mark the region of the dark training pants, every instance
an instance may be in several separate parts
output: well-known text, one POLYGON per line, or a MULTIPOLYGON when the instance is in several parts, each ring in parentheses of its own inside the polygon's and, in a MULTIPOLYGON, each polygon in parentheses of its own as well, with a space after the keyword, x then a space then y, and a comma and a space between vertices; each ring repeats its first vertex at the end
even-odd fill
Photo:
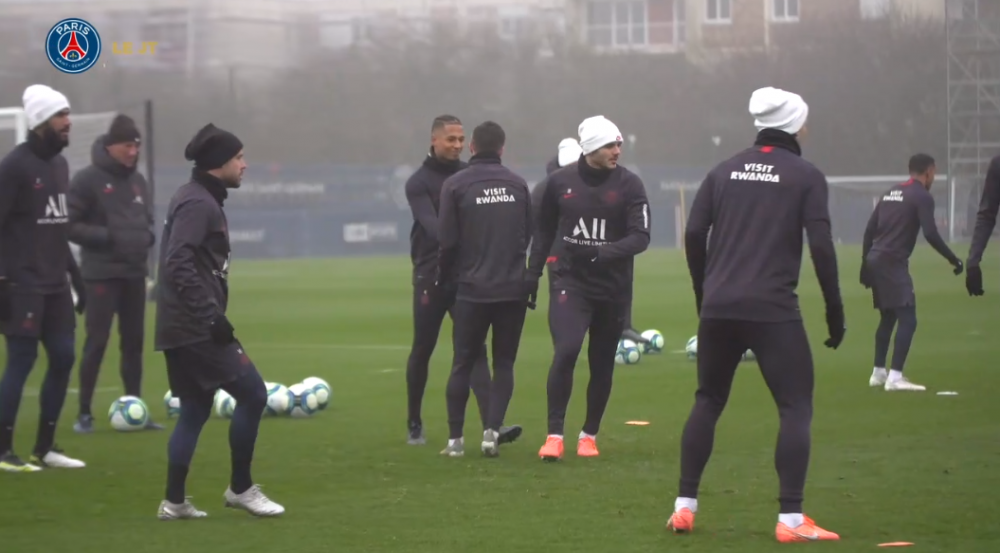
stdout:
POLYGON ((40 392, 40 418, 34 453, 42 457, 53 448, 56 426, 64 404, 75 358, 75 332, 76 320, 71 293, 68 291, 46 295, 15 295, 12 299, 12 317, 4 323, 7 362, 0 384, 0 453, 13 449, 13 432, 25 385, 37 359, 39 342, 44 347, 48 360, 48 367, 40 392))
MULTIPOLYGON (((408 418, 410 423, 422 424, 422 402, 429 374, 429 363, 436 346, 443 321, 446 314, 451 314, 454 322, 453 306, 436 297, 430 289, 432 284, 428 282, 427 286, 416 285, 414 289, 413 302, 414 335, 412 347, 407 363, 408 418)), ((485 427, 487 420, 491 378, 485 343, 481 343, 479 352, 472 372, 470 386, 477 400, 481 421, 485 427)))
POLYGON ((803 494, 810 454, 813 407, 814 369, 810 346, 802 321, 771 323, 744 321, 702 319, 698 331, 698 387, 695 397, 695 403, 683 432, 679 497, 697 498, 701 477, 712 453, 716 425, 728 401, 736 369, 744 352, 749 349, 755 354, 762 374, 778 408, 780 423, 775 459, 780 486, 780 513, 802 513, 803 494))
POLYGON ((120 372, 126 395, 141 397, 141 391, 146 295, 146 282, 144 278, 85 281, 88 304, 85 313, 86 337, 79 371, 80 403, 80 414, 91 415, 91 405, 102 362, 110 336, 113 318, 117 315, 120 353, 120 372))
POLYGON ((910 306, 880 310, 881 317, 875 336, 875 360, 874 367, 879 368, 886 368, 886 362, 894 328, 896 330, 891 369, 902 372, 917 326, 916 308, 914 304, 910 306))
POLYGON ((211 415, 216 392, 222 388, 235 399, 236 404, 229 427, 229 440, 232 470, 230 487, 235 494, 243 493, 252 486, 251 467, 260 421, 267 402, 266 386, 255 366, 237 341, 223 347, 208 341, 192 345, 164 351, 172 393, 180 399, 180 416, 168 443, 168 473, 165 499, 177 505, 184 502, 186 479, 202 428, 211 415))
POLYGON ((588 357, 590 369, 590 379, 587 391, 587 412, 583 432, 596 437, 611 394, 616 351, 624 326, 627 303, 589 299, 572 292, 557 288, 552 291, 549 310, 549 326, 554 348, 554 358, 549 372, 547 385, 548 405, 548 435, 563 435, 566 413, 572 392, 574 368, 583 344, 584 337, 589 333, 588 357))
POLYGON ((481 353, 482 345, 492 327, 492 346, 493 374, 488 404, 490 408, 483 428, 498 431, 503 423, 514 389, 514 368, 526 314, 527 305, 523 300, 492 303, 478 303, 458 300, 453 309, 454 325, 453 333, 454 353, 453 367, 447 386, 447 404, 450 439, 462 438, 471 377, 481 353))

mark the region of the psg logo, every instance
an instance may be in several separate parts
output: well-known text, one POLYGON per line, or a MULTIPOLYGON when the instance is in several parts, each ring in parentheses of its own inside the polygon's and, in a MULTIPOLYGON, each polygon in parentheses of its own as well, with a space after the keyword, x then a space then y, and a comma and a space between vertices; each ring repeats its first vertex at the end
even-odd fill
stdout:
POLYGON ((64 73, 73 74, 83 73, 95 65, 101 55, 101 39, 95 28, 85 20, 77 18, 69 18, 58 22, 51 28, 46 39, 46 55, 53 66, 64 73))

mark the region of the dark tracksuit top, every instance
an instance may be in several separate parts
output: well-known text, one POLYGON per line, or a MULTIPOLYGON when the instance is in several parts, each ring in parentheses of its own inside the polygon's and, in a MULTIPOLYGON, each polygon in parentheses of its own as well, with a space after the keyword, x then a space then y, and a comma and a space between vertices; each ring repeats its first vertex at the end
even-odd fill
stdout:
POLYGON ((801 157, 798 145, 790 135, 781 133, 770 140, 758 139, 758 144, 721 163, 708 174, 695 196, 685 233, 686 255, 696 295, 702 297, 700 315, 702 319, 719 319, 770 322, 801 320, 801 314, 796 293, 803 254, 803 228, 808 236, 810 252, 827 306, 841 304, 836 259, 828 207, 828 185, 823 173, 801 157))
POLYGON ((544 185, 529 262, 529 275, 539 279, 550 252, 561 252, 556 286, 594 300, 628 302, 632 296, 634 257, 647 249, 650 239, 650 211, 644 186, 640 178, 621 165, 610 171, 601 171, 592 168, 582 159, 549 175, 544 185), (588 247, 597 247, 597 256, 595 260, 571 259, 572 249, 588 247))
POLYGON ((952 264, 956 264, 960 261, 940 236, 934 217, 935 204, 932 194, 920 183, 911 179, 906 182, 895 186, 885 193, 873 211, 865 230, 863 242, 863 259, 874 258, 881 259, 906 266, 915 246, 918 234, 922 231, 928 243, 952 264))
POLYGON ((210 340, 210 326, 217 314, 225 314, 228 301, 228 274, 231 257, 227 220, 222 206, 228 192, 221 181, 196 169, 193 173, 193 180, 179 188, 170 202, 160 244, 155 341, 156 351, 177 348, 210 340))
POLYGON ((26 141, 13 149, 0 163, 0 276, 7 278, 14 294, 57 294, 69 291, 68 273, 78 279, 79 272, 69 247, 69 221, 67 195, 69 188, 69 168, 64 157, 35 133, 30 132, 26 141))
POLYGON ((997 214, 1000 209, 1000 155, 992 159, 987 174, 977 216, 967 264, 970 268, 979 266, 985 249, 996 224, 997 214))
POLYGON ((457 299, 470 302, 491 303, 524 300, 527 252, 532 233, 532 210, 530 193, 525 180, 502 165, 499 156, 477 155, 472 158, 468 167, 447 179, 441 190, 439 220, 439 280, 457 283, 457 299))
POLYGON ((414 220, 410 236, 414 284, 423 279, 433 281, 438 267, 439 244, 438 239, 438 213, 441 189, 445 180, 467 166, 464 162, 458 161, 452 163, 438 159, 429 153, 422 165, 405 183, 405 192, 414 220))
MULTIPOLYGON (((548 179, 547 177, 535 185, 531 192, 531 196, 533 215, 534 228, 537 228, 537 219, 540 212, 540 208, 545 189, 547 188, 548 179)), ((559 251, 560 253, 559 243, 554 243, 551 251, 550 251, 545 264, 549 271, 550 284, 555 281, 560 270, 559 251)), ((554 157, 547 165, 546 170, 547 176, 563 168, 558 165, 558 157, 554 157)), ((575 166, 575 162, 566 167, 575 166)))
POLYGON ((145 178, 134 167, 130 168, 119 163, 109 155, 101 136, 93 143, 91 154, 92 164, 76 173, 71 182, 69 194, 70 240, 81 246, 81 271, 85 279, 92 280, 145 278, 148 274, 148 252, 154 241, 152 207, 145 178))

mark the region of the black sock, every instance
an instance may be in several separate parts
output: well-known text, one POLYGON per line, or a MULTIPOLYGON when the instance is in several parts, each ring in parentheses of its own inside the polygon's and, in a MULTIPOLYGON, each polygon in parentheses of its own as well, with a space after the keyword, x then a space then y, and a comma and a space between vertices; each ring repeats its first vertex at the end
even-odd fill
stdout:
POLYGON ((42 457, 51 451, 54 444, 54 437, 56 429, 56 421, 40 421, 39 425, 34 453, 37 457, 42 457))
POLYGON ((90 403, 81 403, 79 413, 79 415, 84 416, 92 416, 91 406, 90 403))
POLYGON ((182 465, 171 463, 168 466, 168 473, 166 495, 165 499, 174 504, 183 504, 185 501, 185 485, 189 467, 182 465))
POLYGON ((12 423, 0 423, 0 454, 3 454, 12 451, 12 447, 14 426, 12 423))
POLYGON ((251 459, 238 459, 234 458, 232 461, 232 474, 230 487, 233 493, 238 495, 247 491, 253 484, 251 474, 251 459))

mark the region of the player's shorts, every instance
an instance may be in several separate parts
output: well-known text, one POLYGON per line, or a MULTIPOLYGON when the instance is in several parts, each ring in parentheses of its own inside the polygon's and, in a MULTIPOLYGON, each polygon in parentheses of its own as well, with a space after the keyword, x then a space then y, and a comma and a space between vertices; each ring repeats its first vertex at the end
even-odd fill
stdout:
POLYGON ((71 335, 75 333, 76 325, 76 316, 72 294, 68 289, 62 292, 50 294, 16 293, 11 296, 11 316, 10 320, 0 324, 3 335, 25 337, 38 339, 44 336, 71 335))
POLYGON ((210 341, 164 350, 166 360, 168 379, 171 393, 183 401, 183 397, 201 396, 234 381, 248 372, 257 370, 238 340, 223 346, 210 341))
POLYGON ((913 282, 906 265, 900 262, 883 259, 868 259, 867 264, 872 285, 873 305, 875 309, 888 310, 911 306, 915 305, 915 292, 913 282))

